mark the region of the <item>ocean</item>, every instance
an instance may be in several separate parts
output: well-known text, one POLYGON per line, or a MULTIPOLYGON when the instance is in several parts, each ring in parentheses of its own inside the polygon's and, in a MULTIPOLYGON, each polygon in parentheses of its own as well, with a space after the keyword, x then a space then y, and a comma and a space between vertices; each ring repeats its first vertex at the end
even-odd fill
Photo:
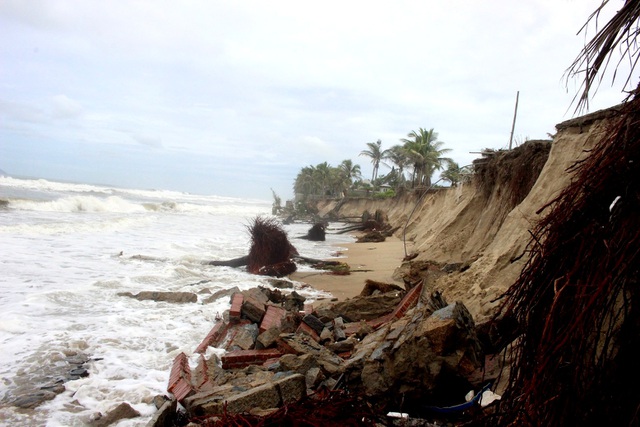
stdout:
MULTIPOLYGON (((172 361, 181 351, 196 360, 193 352, 215 323, 216 318, 229 308, 229 297, 208 301, 213 293, 236 286, 242 290, 258 286, 269 286, 269 278, 249 274, 241 269, 207 266, 205 261, 230 259, 248 254, 249 245, 248 225, 254 217, 271 215, 271 201, 197 195, 172 191, 127 189, 93 185, 55 182, 46 180, 0 177, 0 425, 25 426, 82 426, 98 413, 105 414, 123 401, 129 404, 142 416, 120 422, 118 426, 145 426, 155 411, 153 396, 165 394, 172 361), (34 409, 19 409, 11 404, 25 390, 49 390, 60 383, 60 375, 73 359, 86 361, 75 378, 63 384, 66 390, 34 409), (181 304, 137 300, 120 294, 128 292, 135 294, 142 291, 192 292, 198 295, 198 302, 181 304)), ((301 255, 316 258, 326 258, 336 254, 340 244, 352 241, 348 235, 328 234, 326 242, 312 242, 297 238, 308 231, 310 224, 296 223, 282 226, 301 255)), ((330 296, 294 282, 297 291, 310 300, 330 296)))

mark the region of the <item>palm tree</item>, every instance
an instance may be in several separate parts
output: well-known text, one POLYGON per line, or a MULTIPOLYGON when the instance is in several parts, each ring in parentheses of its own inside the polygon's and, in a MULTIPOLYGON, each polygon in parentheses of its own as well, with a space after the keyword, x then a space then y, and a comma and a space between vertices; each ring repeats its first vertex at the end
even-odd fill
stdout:
POLYGON ((384 158, 386 151, 381 149, 381 145, 382 143, 380 139, 375 142, 366 143, 369 148, 370 149, 361 151, 360 155, 363 155, 371 158, 371 162, 373 166, 372 179, 371 178, 372 184, 377 177, 378 173, 379 166, 382 159, 384 158))
POLYGON ((446 169, 442 172, 441 177, 446 180, 450 182, 452 187, 458 186, 458 183, 465 181, 468 177, 470 173, 469 165, 461 168, 457 162, 449 161, 446 169))
MULTIPOLYGON (((626 62, 629 66, 624 71, 628 74, 623 88, 632 87, 632 78, 637 75, 635 71, 638 64, 638 38, 640 38, 640 28, 637 23, 640 18, 640 3, 636 0, 627 0, 604 26, 599 25, 598 20, 603 9, 611 0, 602 0, 601 4, 589 17, 580 31, 586 33, 589 23, 593 22, 598 30, 594 37, 587 43, 572 64, 565 72, 568 87, 568 80, 572 77, 580 77, 582 81, 580 88, 581 92, 575 96, 573 102, 577 100, 576 113, 588 108, 590 92, 598 87, 603 78, 603 74, 611 63, 616 64, 612 79, 615 80, 619 66, 626 62), (614 54, 618 54, 621 58, 611 61, 614 54)), ((627 100, 640 94, 640 83, 635 89, 628 91, 627 100)))
POLYGON ((420 127, 418 131, 412 131, 408 134, 408 138, 400 139, 404 144, 404 148, 407 152, 413 163, 413 185, 417 183, 427 186, 431 186, 431 179, 435 171, 442 169, 445 162, 451 161, 451 159, 442 156, 452 150, 441 147, 445 144, 441 141, 438 141, 438 135, 432 127, 429 131, 420 127))
POLYGON ((296 195, 300 194, 304 198, 308 197, 307 196, 316 192, 315 185, 315 166, 308 166, 302 168, 298 174, 294 183, 294 192, 296 195))
POLYGON ((409 160, 408 154, 404 147, 400 145, 395 145, 386 151, 385 159, 387 159, 393 164, 391 165, 383 162, 384 165, 391 168, 393 170, 395 164, 397 176, 400 182, 405 181, 404 172, 404 167, 408 164, 409 160))
POLYGON ((356 164, 354 165, 352 160, 348 159, 342 161, 338 168, 343 176, 344 176, 350 185, 354 179, 358 179, 361 175, 361 171, 360 166, 356 164))
POLYGON ((332 175, 331 168, 326 161, 319 164, 315 167, 315 174, 314 178, 321 191, 321 195, 326 195, 331 186, 331 179, 332 175))

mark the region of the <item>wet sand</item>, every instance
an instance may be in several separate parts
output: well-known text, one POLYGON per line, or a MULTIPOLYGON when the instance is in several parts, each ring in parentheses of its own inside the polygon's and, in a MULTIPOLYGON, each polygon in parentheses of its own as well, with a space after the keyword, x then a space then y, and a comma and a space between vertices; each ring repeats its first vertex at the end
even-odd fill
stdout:
MULTIPOLYGON (((388 283, 393 283, 403 286, 403 282, 394 280, 392 276, 396 268, 400 266, 404 257, 404 246, 402 240, 395 237, 388 237, 385 242, 375 243, 356 243, 342 244, 341 247, 347 250, 341 251, 342 257, 329 259, 347 263, 351 269, 351 275, 339 275, 323 272, 295 272, 289 277, 293 280, 307 284, 317 289, 331 293, 339 301, 359 295, 363 288, 367 279, 388 283)), ((407 252, 411 254, 412 243, 407 241, 407 252)))

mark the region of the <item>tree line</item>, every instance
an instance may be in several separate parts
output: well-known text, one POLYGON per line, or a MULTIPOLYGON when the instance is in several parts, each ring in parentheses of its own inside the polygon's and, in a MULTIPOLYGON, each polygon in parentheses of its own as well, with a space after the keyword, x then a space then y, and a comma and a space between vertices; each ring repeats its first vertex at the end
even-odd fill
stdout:
POLYGON ((438 133, 432 128, 428 130, 419 127, 418 131, 411 131, 406 138, 399 139, 401 143, 383 150, 381 140, 367 143, 367 149, 361 151, 360 156, 368 157, 373 167, 372 175, 369 181, 363 179, 360 166, 348 158, 335 167, 324 162, 314 166, 310 165, 302 168, 295 179, 294 190, 297 198, 305 199, 310 196, 331 197, 338 197, 361 191, 378 193, 384 188, 386 194, 392 195, 400 188, 431 187, 433 174, 439 170, 443 170, 441 177, 455 187, 467 171, 445 155, 452 150, 444 147, 444 142, 438 140, 438 133), (384 176, 379 174, 381 164, 391 169, 384 176))

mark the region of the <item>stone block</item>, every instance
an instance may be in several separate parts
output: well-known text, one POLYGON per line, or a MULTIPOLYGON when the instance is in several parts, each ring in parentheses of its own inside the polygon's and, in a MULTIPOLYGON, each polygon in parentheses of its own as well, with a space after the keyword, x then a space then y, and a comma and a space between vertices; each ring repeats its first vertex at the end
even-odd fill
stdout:
POLYGON ((242 292, 246 300, 247 299, 252 299, 259 302, 265 306, 269 301, 268 295, 263 291, 267 290, 259 287, 255 287, 246 290, 242 292))
POLYGON ((222 386, 218 386, 206 391, 196 393, 184 399, 182 404, 191 416, 202 415, 202 413, 197 414, 197 408, 205 404, 212 402, 221 402, 228 396, 234 393, 234 386, 230 384, 227 384, 222 386))
POLYGON ((311 327, 316 333, 319 336, 322 332, 325 326, 323 322, 321 322, 318 318, 311 314, 307 314, 309 315, 305 315, 302 319, 302 322, 311 327))
POLYGON ((145 427, 169 427, 174 425, 174 418, 177 407, 177 402, 174 398, 173 400, 167 400, 156 412, 149 421, 145 427))
POLYGON ((246 318, 255 323, 260 324, 265 314, 266 310, 265 304, 254 298, 245 296, 244 300, 242 304, 241 314, 246 318))
POLYGON ((196 391, 200 391, 209 389, 213 387, 213 383, 210 379, 208 369, 208 365, 207 361, 202 354, 200 356, 197 365, 193 373, 192 378, 192 384, 196 391))
POLYGON ((267 383, 243 392, 229 396, 224 399, 215 399, 201 405, 195 412, 198 415, 206 415, 221 414, 226 404, 226 410, 230 413, 238 413, 247 412, 254 408, 260 408, 265 409, 270 408, 279 407, 281 403, 281 399, 279 389, 274 383, 267 383))
POLYGON ((305 377, 306 385, 308 389, 315 389, 318 384, 326 378, 319 367, 312 367, 305 373, 305 377))
POLYGON ((298 292, 294 291, 285 297, 284 306, 285 310, 290 311, 304 311, 304 304, 305 298, 297 293, 298 292))
POLYGON ((331 330, 329 328, 325 327, 320 335, 320 342, 325 343, 332 340, 333 338, 333 334, 331 330))
POLYGON ((330 309, 325 307, 318 307, 313 313, 318 319, 324 323, 327 323, 333 321, 337 316, 338 318, 338 314, 330 309))
POLYGON ((275 328, 275 327, 267 330, 262 333, 257 337, 256 342, 256 349, 262 349, 269 348, 275 345, 278 339, 281 332, 280 328, 275 328))
POLYGON ((239 328, 237 332, 233 338, 228 346, 229 349, 234 350, 249 350, 253 348, 255 344, 256 339, 258 335, 258 328, 256 324, 250 323, 239 328))
POLYGON ((138 294, 131 296, 139 300, 150 300, 158 302, 177 303, 193 303, 197 302, 197 295, 193 293, 189 292, 173 292, 151 291, 143 291, 138 293, 138 294))
POLYGON ((346 353, 353 351, 357 342, 356 338, 350 337, 350 338, 335 342, 327 345, 330 350, 337 354, 346 353))
POLYGON ((295 374, 274 382, 274 385, 278 388, 282 405, 287 405, 296 402, 306 396, 306 380, 304 375, 299 374, 295 374))
POLYGON ((306 354, 299 356, 291 354, 286 354, 281 356, 280 361, 280 371, 290 371, 298 373, 303 374, 313 367, 318 366, 314 355, 306 354))

